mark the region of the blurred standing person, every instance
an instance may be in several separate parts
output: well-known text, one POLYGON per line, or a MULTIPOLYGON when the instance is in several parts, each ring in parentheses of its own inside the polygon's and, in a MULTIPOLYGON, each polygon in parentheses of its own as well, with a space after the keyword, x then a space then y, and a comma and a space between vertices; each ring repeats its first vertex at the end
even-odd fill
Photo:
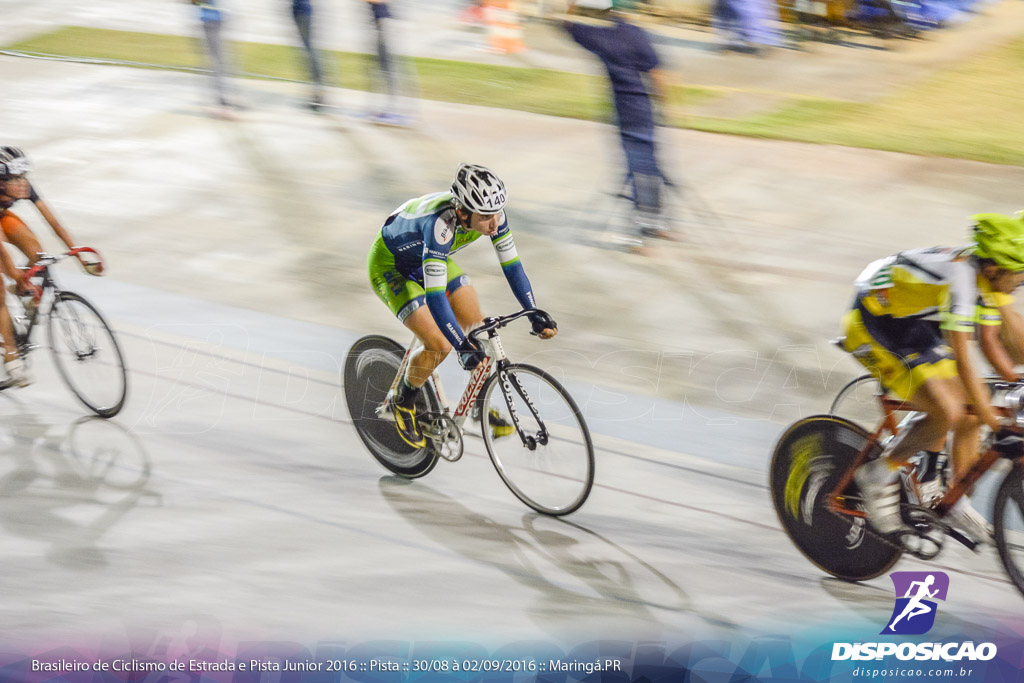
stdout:
POLYGON ((775 0, 715 0, 712 10, 712 26, 725 42, 722 48, 758 55, 767 47, 777 47, 780 43, 778 25, 779 20, 778 7, 775 0))
POLYGON ((384 96, 384 104, 370 119, 376 123, 401 126, 408 125, 409 119, 398 111, 399 85, 399 65, 389 47, 391 27, 393 17, 387 0, 365 0, 370 11, 370 19, 374 30, 377 66, 380 78, 383 82, 384 96))
POLYGON ((221 118, 234 118, 233 110, 238 107, 228 96, 228 65, 222 35, 224 13, 217 0, 185 0, 197 8, 203 33, 205 49, 213 81, 214 93, 217 105, 210 113, 221 118))
POLYGON ((656 154, 654 107, 652 98, 665 102, 664 78, 659 69, 659 59, 645 31, 627 21, 617 9, 623 5, 623 0, 571 0, 567 13, 570 17, 579 7, 598 10, 605 21, 600 25, 575 21, 567 17, 563 25, 573 40, 602 60, 610 79, 621 142, 625 155, 628 169, 626 182, 630 185, 636 210, 636 236, 629 238, 629 246, 642 247, 644 237, 663 237, 668 235, 661 224, 661 188, 666 179, 658 164, 656 154))
POLYGON ((292 14, 300 39, 305 50, 310 78, 313 84, 313 90, 309 105, 315 111, 319 111, 324 104, 324 84, 323 73, 313 39, 313 11, 311 0, 292 0, 292 14))

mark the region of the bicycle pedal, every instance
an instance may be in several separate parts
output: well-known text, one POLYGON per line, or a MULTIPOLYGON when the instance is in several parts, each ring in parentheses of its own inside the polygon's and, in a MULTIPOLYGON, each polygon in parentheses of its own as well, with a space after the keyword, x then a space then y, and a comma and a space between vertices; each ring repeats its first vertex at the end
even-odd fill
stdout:
POLYGON ((921 560, 932 560, 944 549, 944 541, 946 533, 944 529, 936 527, 926 529, 910 529, 899 535, 900 542, 905 552, 921 560))
POLYGON ((421 424, 420 425, 420 430, 423 435, 427 437, 435 440, 444 438, 445 434, 445 430, 443 428, 439 428, 432 425, 421 424))
POLYGON ((905 505, 903 509, 903 519, 907 526, 906 530, 900 533, 900 543, 906 552, 921 560, 931 560, 943 550, 945 538, 950 533, 950 527, 941 520, 934 511, 927 507, 915 505, 905 505))
POLYGON ((445 422, 437 413, 428 413, 420 415, 419 420, 421 432, 426 436, 435 440, 446 438, 450 430, 449 426, 445 422))

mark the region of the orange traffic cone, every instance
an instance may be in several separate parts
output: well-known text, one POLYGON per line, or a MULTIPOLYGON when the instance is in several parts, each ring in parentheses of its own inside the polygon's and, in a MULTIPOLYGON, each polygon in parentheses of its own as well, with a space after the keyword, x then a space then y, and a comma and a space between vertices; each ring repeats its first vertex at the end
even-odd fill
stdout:
POLYGON ((525 48, 522 36, 522 31, 515 2, 511 0, 486 0, 485 16, 491 49, 497 52, 509 54, 522 52, 525 48))

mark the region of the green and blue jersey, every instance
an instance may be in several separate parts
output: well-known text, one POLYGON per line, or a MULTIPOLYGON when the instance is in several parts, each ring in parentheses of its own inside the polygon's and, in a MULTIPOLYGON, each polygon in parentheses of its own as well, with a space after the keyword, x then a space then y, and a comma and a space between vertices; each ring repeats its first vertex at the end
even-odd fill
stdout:
MULTIPOLYGON (((448 257, 481 237, 481 233, 460 226, 455 214, 452 193, 441 192, 409 200, 389 216, 381 230, 381 239, 395 260, 395 268, 405 277, 423 285, 427 305, 435 321, 453 347, 458 348, 466 338, 457 322, 446 295, 448 280, 448 257)), ((520 262, 506 216, 502 211, 499 227, 491 242, 509 285, 521 306, 525 308, 535 307, 535 300, 530 283, 520 262)))

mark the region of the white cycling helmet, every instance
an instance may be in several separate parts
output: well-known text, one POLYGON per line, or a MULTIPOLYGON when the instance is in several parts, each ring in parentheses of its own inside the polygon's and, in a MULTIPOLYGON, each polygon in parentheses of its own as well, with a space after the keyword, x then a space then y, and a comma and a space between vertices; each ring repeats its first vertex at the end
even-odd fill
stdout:
POLYGON ((23 175, 31 171, 31 164, 21 149, 11 146, 0 146, 0 178, 4 178, 23 175))
POLYGON ((471 212, 487 215, 492 215, 500 213, 506 205, 507 199, 505 187, 501 180, 490 170, 482 166, 463 163, 458 168, 455 179, 451 187, 451 191, 455 199, 460 206, 471 212))

